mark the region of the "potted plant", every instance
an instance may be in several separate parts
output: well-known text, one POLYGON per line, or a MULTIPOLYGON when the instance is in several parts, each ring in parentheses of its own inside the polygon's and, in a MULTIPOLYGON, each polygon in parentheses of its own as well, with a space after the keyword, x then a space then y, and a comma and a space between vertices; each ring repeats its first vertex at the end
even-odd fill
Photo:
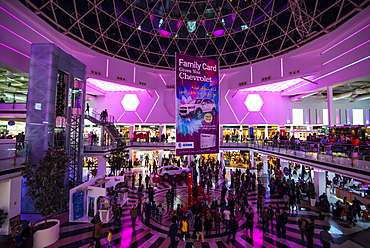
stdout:
POLYGON ((313 206, 315 206, 315 202, 316 196, 315 187, 313 182, 310 182, 309 185, 308 193, 308 197, 310 201, 310 205, 313 206))
POLYGON ((23 177, 26 179, 25 184, 28 188, 28 192, 27 193, 34 202, 34 209, 40 213, 44 217, 44 221, 36 224, 38 230, 34 236, 34 248, 49 246, 59 239, 60 225, 60 221, 55 219, 47 219, 50 215, 60 210, 65 201, 64 181, 68 166, 67 164, 70 160, 66 151, 59 147, 50 147, 44 152, 44 155, 37 164, 27 163, 25 164, 25 168, 22 173, 23 177))

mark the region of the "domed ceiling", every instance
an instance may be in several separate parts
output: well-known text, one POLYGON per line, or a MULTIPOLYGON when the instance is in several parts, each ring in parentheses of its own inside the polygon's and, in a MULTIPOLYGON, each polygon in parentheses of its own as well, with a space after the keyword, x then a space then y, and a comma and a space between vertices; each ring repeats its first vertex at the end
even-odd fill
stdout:
POLYGON ((220 60, 221 68, 228 68, 248 64, 276 56, 298 47, 320 36, 333 30, 369 5, 369 0, 211 0, 80 0, 19 0, 26 6, 60 32, 78 41, 92 49, 108 55, 112 57, 155 68, 173 69, 175 62, 175 53, 181 53, 213 59, 220 60))

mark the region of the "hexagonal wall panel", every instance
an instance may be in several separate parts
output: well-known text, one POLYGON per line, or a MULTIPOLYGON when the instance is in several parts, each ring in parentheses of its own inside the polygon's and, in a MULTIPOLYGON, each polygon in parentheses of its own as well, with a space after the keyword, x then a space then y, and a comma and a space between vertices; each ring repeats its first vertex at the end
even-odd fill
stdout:
POLYGON ((244 103, 248 110, 252 112, 256 112, 260 111, 264 103, 260 95, 258 94, 248 94, 248 95, 245 100, 244 103))
POLYGON ((140 101, 137 96, 136 94, 125 94, 121 102, 122 105, 126 112, 127 111, 136 111, 140 103, 140 101))

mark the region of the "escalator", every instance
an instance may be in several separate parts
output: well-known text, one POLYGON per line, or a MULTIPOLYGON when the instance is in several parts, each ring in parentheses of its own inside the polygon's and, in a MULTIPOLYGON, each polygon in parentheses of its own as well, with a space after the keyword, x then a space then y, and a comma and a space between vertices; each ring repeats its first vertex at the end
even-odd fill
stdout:
POLYGON ((93 111, 93 112, 89 114, 85 113, 85 119, 87 119, 96 125, 104 127, 104 129, 108 134, 112 140, 116 142, 118 148, 126 145, 123 139, 114 124, 115 120, 114 116, 111 115, 103 116, 95 111, 93 111))

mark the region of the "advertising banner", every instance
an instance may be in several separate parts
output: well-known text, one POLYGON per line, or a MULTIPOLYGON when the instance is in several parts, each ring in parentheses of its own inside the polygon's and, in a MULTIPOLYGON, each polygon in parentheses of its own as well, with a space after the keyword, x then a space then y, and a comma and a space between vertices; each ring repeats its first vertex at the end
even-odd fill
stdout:
POLYGON ((176 54, 176 156, 213 153, 219 153, 219 61, 180 54, 176 54))
POLYGON ((83 217, 84 215, 84 192, 82 191, 78 191, 74 193, 73 194, 73 220, 76 220, 83 217))

